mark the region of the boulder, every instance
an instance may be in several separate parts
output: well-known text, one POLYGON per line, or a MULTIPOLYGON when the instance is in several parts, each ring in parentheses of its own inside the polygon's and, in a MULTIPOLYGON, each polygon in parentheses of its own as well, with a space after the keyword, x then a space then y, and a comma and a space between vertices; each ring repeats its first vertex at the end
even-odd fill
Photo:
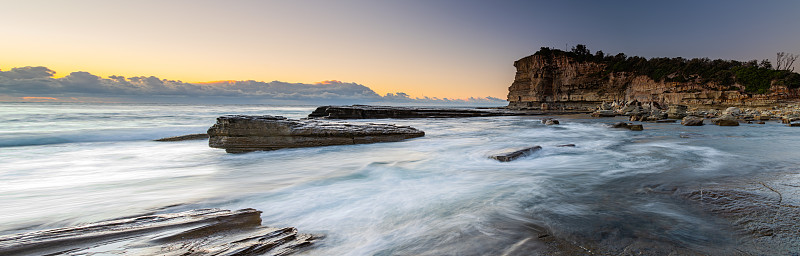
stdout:
POLYGON ((795 127, 800 127, 800 123, 791 123, 786 126, 795 127))
POLYGON ((201 209, 182 212, 132 217, 92 223, 69 227, 0 236, 0 255, 287 255, 299 251, 315 242, 319 237, 305 234, 299 234, 295 228, 273 228, 261 226, 260 211, 253 209, 245 209, 234 211, 218 209, 201 209))
POLYGON ((726 109, 721 113, 724 115, 731 115, 733 116, 740 115, 742 112, 739 108, 735 107, 730 107, 726 109))
POLYGON ((294 120, 279 116, 258 116, 231 115, 219 117, 214 125, 208 129, 209 147, 226 149, 228 153, 238 153, 263 150, 272 150, 284 148, 306 147, 359 144, 382 142, 392 142, 424 136, 424 132, 408 126, 401 126, 386 124, 357 124, 340 123, 312 120, 294 120))
POLYGON ((685 126, 702 126, 704 121, 704 119, 699 117, 690 116, 686 116, 688 117, 684 117, 681 121, 681 124, 685 126))
POLYGON ((667 112, 668 118, 673 119, 680 119, 686 116, 687 116, 687 114, 688 106, 684 105, 670 105, 667 112))
POLYGON ((517 159, 517 158, 529 155, 537 151, 541 150, 542 146, 533 146, 535 147, 531 147, 519 150, 504 153, 496 155, 491 156, 490 158, 494 159, 501 162, 508 162, 517 159))
POLYGON ((623 122, 619 122, 612 125, 612 128, 621 128, 628 129, 634 131, 642 131, 643 129, 643 125, 639 124, 631 124, 623 122))
POLYGON ((711 120, 713 124, 721 126, 739 126, 739 124, 733 116, 729 115, 723 115, 717 118, 714 118, 711 120))

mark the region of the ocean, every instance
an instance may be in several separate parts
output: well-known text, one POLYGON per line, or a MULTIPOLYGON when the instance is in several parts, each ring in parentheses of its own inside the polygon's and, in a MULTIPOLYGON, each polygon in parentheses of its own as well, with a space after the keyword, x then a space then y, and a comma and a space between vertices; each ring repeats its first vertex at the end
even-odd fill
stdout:
POLYGON ((259 209, 265 226, 296 227, 300 232, 325 235, 306 255, 499 255, 544 230, 561 239, 586 242, 595 247, 612 246, 613 242, 636 239, 673 245, 711 254, 733 248, 742 242, 731 224, 676 195, 649 191, 672 191, 751 176, 796 172, 800 162, 800 128, 786 126, 775 121, 731 127, 708 126, 690 127, 674 123, 644 123, 644 132, 608 128, 623 118, 592 118, 581 115, 411 119, 347 120, 352 123, 387 123, 412 126, 426 132, 426 136, 399 142, 289 149, 228 155, 223 149, 208 148, 207 141, 155 142, 158 138, 204 132, 218 116, 227 114, 272 115, 303 119, 316 106, 131 104, 29 103, 0 103, 0 235, 52 228, 150 213, 175 212, 198 208, 259 209), (488 158, 492 154, 537 145, 543 146, 541 151, 505 164, 488 158), (545 126, 540 120, 546 117, 557 117, 561 125, 545 126), (573 143, 576 147, 556 147, 573 143))

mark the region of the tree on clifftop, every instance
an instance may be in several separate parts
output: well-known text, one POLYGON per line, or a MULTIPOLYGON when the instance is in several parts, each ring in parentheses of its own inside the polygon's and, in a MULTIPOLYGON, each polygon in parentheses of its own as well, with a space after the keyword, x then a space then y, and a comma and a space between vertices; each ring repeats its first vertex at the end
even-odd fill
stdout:
POLYGON ((794 67, 792 67, 793 63, 795 62, 798 57, 798 55, 789 53, 788 54, 784 52, 778 52, 777 55, 776 66, 775 70, 781 70, 794 71, 794 67))

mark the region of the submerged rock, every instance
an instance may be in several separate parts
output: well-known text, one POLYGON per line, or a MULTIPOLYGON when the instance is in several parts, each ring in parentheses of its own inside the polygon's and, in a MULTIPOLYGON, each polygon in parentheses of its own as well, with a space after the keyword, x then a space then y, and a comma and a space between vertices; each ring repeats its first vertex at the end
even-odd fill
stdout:
POLYGON ((397 118, 444 118, 467 117, 502 116, 522 115, 525 113, 498 109, 470 109, 448 108, 432 108, 410 107, 377 106, 361 105, 352 105, 350 106, 321 106, 308 115, 309 118, 348 119, 374 119, 397 118))
POLYGON ((216 124, 209 128, 209 146, 215 148, 222 148, 231 153, 237 153, 264 150, 272 150, 284 148, 325 146, 332 145, 343 145, 401 141, 406 139, 424 136, 424 132, 409 126, 401 126, 386 124, 353 124, 329 122, 313 120, 295 120, 277 116, 254 116, 234 115, 218 117, 216 124))
POLYGON ((239 255, 287 255, 313 244, 317 237, 304 234, 298 234, 296 228, 273 228, 261 226, 260 211, 253 209, 245 209, 234 211, 218 209, 198 209, 184 212, 144 216, 91 223, 77 226, 0 236, 0 255, 39 255, 52 254, 63 255, 239 255))
POLYGON ((503 162, 508 162, 516 159, 520 157, 526 156, 538 151, 543 147, 540 146, 533 146, 535 147, 531 147, 523 149, 505 153, 491 156, 490 158, 503 162))
POLYGON ((699 117, 690 116, 686 116, 688 117, 683 118, 681 122, 682 125, 687 126, 701 126, 703 125, 704 119, 699 117))
POLYGON ((200 134, 193 134, 177 136, 163 138, 154 140, 154 141, 167 142, 175 141, 196 140, 204 140, 209 138, 208 134, 204 133, 200 134))

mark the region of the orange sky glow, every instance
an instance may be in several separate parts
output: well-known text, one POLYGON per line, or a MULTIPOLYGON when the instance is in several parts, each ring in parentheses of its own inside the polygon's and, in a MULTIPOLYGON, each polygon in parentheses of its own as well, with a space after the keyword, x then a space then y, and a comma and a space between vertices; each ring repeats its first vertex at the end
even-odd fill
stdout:
POLYGON ((103 77, 114 75, 130 76, 154 76, 164 79, 198 82, 230 80, 282 81, 292 83, 314 83, 319 81, 336 80, 365 85, 381 95, 392 92, 404 92, 412 96, 461 98, 490 96, 504 98, 513 76, 513 58, 507 58, 494 68, 487 69, 487 64, 473 58, 477 55, 462 47, 477 39, 465 38, 442 38, 396 26, 397 19, 368 24, 358 18, 344 18, 335 13, 324 12, 324 1, 318 9, 306 10, 307 6, 290 2, 225 4, 184 1, 157 2, 153 1, 114 3, 103 1, 50 2, 26 1, 6 5, 0 12, 0 23, 15 24, 24 19, 24 25, 4 26, 4 39, 0 41, 0 69, 29 66, 44 66, 56 71, 56 77, 63 77, 74 71, 84 71, 103 77), (319 15, 313 19, 299 19, 290 15, 307 12, 319 15), (249 6, 261 12, 246 11, 249 6), (110 10, 126 10, 118 13, 110 10))

